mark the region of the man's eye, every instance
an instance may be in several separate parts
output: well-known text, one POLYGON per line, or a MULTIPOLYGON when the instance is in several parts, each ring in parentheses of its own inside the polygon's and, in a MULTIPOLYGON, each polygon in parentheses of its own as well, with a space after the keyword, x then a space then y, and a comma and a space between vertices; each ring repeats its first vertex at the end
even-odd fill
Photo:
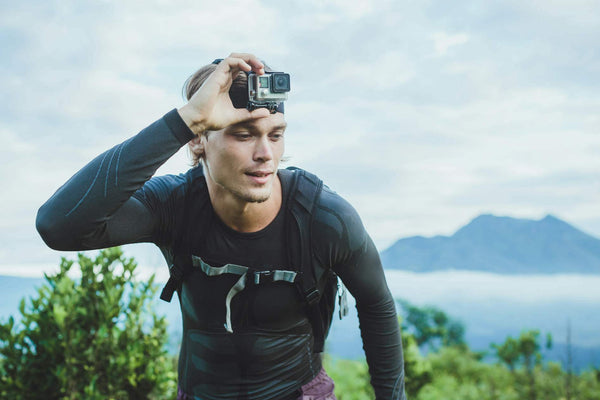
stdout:
POLYGON ((273 133, 269 135, 270 139, 275 141, 279 140, 283 138, 283 133, 273 133))
POLYGON ((251 135, 247 133, 243 133, 242 132, 238 133, 234 133, 233 136, 237 138, 243 140, 249 139, 251 136, 251 135))

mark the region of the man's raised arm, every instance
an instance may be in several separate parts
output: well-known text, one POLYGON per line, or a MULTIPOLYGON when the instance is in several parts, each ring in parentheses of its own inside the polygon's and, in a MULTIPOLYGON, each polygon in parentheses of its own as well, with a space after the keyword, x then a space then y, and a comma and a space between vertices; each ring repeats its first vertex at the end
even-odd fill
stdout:
POLYGON ((172 111, 130 139, 101 154, 76 174, 51 197, 39 210, 36 221, 36 227, 47 245, 57 250, 82 250, 150 240, 155 222, 146 207, 132 196, 156 171, 162 164, 192 138, 208 130, 217 130, 248 119, 266 117, 270 113, 265 109, 257 109, 251 112, 245 109, 235 109, 229 97, 229 90, 233 80, 240 71, 253 71, 259 74, 264 74, 264 65, 252 54, 234 53, 222 61, 202 86, 181 109, 172 111))
POLYGON ((36 226, 40 234, 48 246, 57 250, 81 250, 105 247, 127 243, 147 241, 151 235, 154 223, 148 209, 131 195, 149 179, 161 165, 194 136, 175 109, 128 140, 99 155, 67 181, 38 211, 36 226))

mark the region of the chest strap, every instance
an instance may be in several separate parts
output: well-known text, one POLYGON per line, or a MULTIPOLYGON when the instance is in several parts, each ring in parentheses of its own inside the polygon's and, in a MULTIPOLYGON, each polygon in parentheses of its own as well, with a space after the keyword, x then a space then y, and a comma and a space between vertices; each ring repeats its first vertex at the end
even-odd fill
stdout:
POLYGON ((226 299, 226 317, 225 328, 229 333, 233 333, 231 321, 231 301, 233 297, 250 285, 258 285, 263 283, 279 281, 295 283, 298 275, 296 271, 280 270, 271 270, 265 271, 253 269, 248 267, 235 264, 227 264, 220 267, 213 267, 203 261, 200 257, 192 256, 192 260, 193 266, 198 267, 208 276, 218 276, 224 274, 228 274, 239 275, 240 277, 227 294, 226 299))

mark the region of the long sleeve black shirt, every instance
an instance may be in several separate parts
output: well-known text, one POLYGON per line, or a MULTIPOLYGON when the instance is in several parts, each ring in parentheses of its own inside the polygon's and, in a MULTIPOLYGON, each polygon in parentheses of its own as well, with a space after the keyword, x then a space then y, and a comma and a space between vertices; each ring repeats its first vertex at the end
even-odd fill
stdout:
MULTIPOLYGON (((40 208, 36 223, 41 236, 50 247, 59 250, 86 250, 138 242, 154 242, 166 253, 183 216, 178 215, 184 187, 184 175, 152 178, 157 169, 194 136, 177 113, 173 110, 128 140, 99 155, 70 179, 40 208)), ((321 194, 315 216, 314 243, 316 256, 323 264, 332 267, 355 298, 365 353, 377 399, 404 399, 404 375, 400 334, 394 302, 387 286, 378 253, 354 209, 337 194, 326 188, 321 194)), ((203 242, 202 254, 211 264, 242 263, 258 269, 262 265, 278 265, 283 258, 284 247, 273 245, 281 235, 281 221, 277 217, 272 224, 259 233, 241 234, 230 229, 215 216, 215 224, 198 228, 199 242, 203 242), (270 244, 270 252, 263 251, 266 242, 270 244)), ((281 346, 285 346, 286 337, 305 333, 307 321, 295 293, 277 284, 254 295, 253 308, 248 306, 251 292, 236 300, 245 307, 231 307, 238 312, 233 321, 240 328, 237 335, 272 333, 281 346)), ((226 337, 227 333, 222 330, 222 310, 212 298, 205 295, 221 285, 228 287, 227 278, 204 288, 201 279, 195 281, 194 293, 202 293, 196 300, 196 323, 189 323, 183 336, 201 333, 205 342, 208 337, 226 337)), ((301 385, 314 374, 313 358, 301 359, 299 350, 289 356, 297 363, 287 362, 288 367, 297 370, 285 376, 301 385)), ((230 350, 232 359, 245 358, 249 368, 257 368, 256 358, 260 355, 247 350, 244 345, 256 348, 257 341, 238 340, 230 350)), ((285 358, 278 361, 265 361, 263 371, 285 369, 285 358)), ((182 358, 187 361, 186 354, 181 354, 179 374, 187 374, 194 368, 182 366, 182 358)), ((248 374, 244 372, 235 385, 242 385, 248 374)), ((269 392, 273 396, 282 396, 282 388, 269 392)), ((209 379, 226 379, 221 376, 210 376, 209 379)), ((254 380, 259 383, 269 373, 254 380)), ((255 398, 268 398, 266 392, 255 398)), ((223 348, 223 342, 214 342, 223 348)), ((266 348, 274 344, 265 343, 266 348)))

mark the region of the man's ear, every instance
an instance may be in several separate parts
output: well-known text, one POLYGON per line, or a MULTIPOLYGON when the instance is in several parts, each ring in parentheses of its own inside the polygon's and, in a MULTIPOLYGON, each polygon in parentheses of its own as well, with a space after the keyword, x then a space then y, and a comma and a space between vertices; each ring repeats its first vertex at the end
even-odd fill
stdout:
POLYGON ((193 139, 188 142, 188 146, 190 150, 195 156, 199 158, 203 156, 204 152, 204 144, 202 140, 202 135, 198 135, 193 139))

